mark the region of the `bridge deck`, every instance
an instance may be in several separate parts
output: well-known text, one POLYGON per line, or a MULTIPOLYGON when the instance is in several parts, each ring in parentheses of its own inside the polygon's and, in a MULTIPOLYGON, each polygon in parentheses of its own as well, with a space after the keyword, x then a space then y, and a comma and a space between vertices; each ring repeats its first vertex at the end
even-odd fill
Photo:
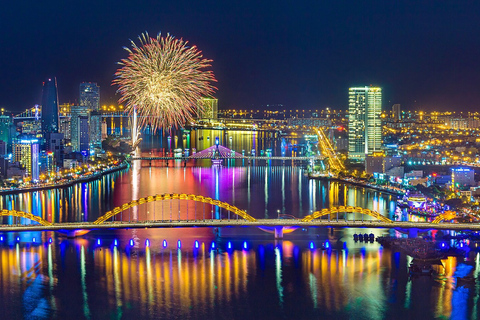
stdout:
MULTIPOLYGON (((235 160, 321 160, 324 158, 314 157, 278 157, 274 156, 270 157, 258 156, 246 156, 242 157, 222 157, 218 159, 235 160)), ((195 160, 212 159, 208 157, 202 158, 180 157, 171 157, 165 156, 167 157, 132 157, 131 160, 183 160, 181 161, 190 160, 195 160)))
POLYGON ((51 226, 33 225, 0 225, 0 232, 40 231, 77 230, 114 229, 139 228, 156 228, 213 227, 246 226, 251 226, 255 227, 264 226, 271 226, 269 227, 281 226, 305 228, 310 227, 344 227, 367 228, 394 228, 407 229, 411 228, 445 230, 461 230, 480 231, 480 224, 466 223, 442 223, 436 224, 421 222, 399 222, 389 223, 373 221, 345 221, 341 220, 337 221, 331 221, 319 219, 308 222, 303 222, 299 220, 281 219, 264 219, 253 222, 243 220, 225 220, 186 221, 188 220, 176 221, 156 221, 134 222, 107 222, 97 225, 90 223, 57 223, 51 226))

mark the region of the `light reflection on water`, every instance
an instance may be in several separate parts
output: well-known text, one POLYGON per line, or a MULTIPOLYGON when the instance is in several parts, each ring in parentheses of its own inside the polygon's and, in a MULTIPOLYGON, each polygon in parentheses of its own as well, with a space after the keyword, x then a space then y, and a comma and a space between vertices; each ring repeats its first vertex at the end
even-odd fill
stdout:
MULTIPOLYGON (((380 248, 377 243, 355 243, 347 238, 346 243, 333 239, 331 251, 319 249, 326 238, 326 231, 320 231, 320 238, 315 238, 316 249, 309 249, 309 239, 275 242, 267 238, 248 242, 247 250, 243 249, 243 239, 214 238, 211 228, 184 231, 154 232, 150 230, 134 230, 91 235, 86 239, 69 240, 55 237, 52 245, 47 244, 50 233, 41 233, 42 244, 33 245, 24 241, 17 243, 13 238, 0 245, 1 268, 0 281, 0 307, 4 318, 150 318, 233 318, 302 318, 324 316, 334 318, 402 319, 422 316, 426 318, 451 317, 477 318, 479 285, 457 287, 452 279, 457 263, 457 258, 442 260, 443 266, 436 271, 442 275, 434 278, 424 277, 408 280, 407 269, 410 259, 404 255, 380 248), (136 234, 135 246, 130 246, 129 241, 136 234), (182 241, 181 249, 176 248, 178 238, 182 241), (168 241, 167 248, 162 247, 163 238, 168 241), (233 243, 233 249, 228 249, 227 242, 233 243), (217 249, 210 250, 213 240, 217 249), (151 247, 145 247, 147 236, 151 247), (118 246, 114 246, 114 239, 118 240, 118 246), (194 248, 198 239, 199 249, 194 248)), ((477 253, 471 253, 476 266, 475 273, 479 272, 479 257, 477 253)), ((334 233, 338 235, 343 232, 338 230, 334 233)))
MULTIPOLYGON (((52 222, 65 222, 94 221, 105 212, 123 204, 142 197, 165 193, 187 193, 206 196, 226 202, 245 210, 251 215, 257 218, 274 218, 280 213, 301 217, 326 207, 342 205, 360 206, 374 210, 391 217, 395 210, 395 197, 385 193, 332 181, 309 180, 304 169, 297 167, 282 166, 214 167, 152 167, 135 162, 131 169, 106 176, 99 180, 75 185, 64 189, 39 191, 13 195, 0 196, 0 208, 13 209, 32 213, 52 222)), ((171 211, 173 216, 178 218, 178 210, 182 220, 187 218, 187 206, 191 215, 196 204, 192 202, 180 201, 180 211, 175 200, 170 211, 170 203, 155 203, 133 208, 128 219, 139 220, 146 219, 153 220, 152 214, 163 211, 169 219, 171 211)), ((17 218, 3 218, 4 223, 14 224, 17 218)), ((214 208, 214 215, 218 217, 227 213, 214 208)), ((351 214, 350 218, 363 219, 361 214, 351 214)), ((33 223, 22 218, 21 223, 33 223)), ((210 217, 212 208, 206 208, 210 217)))

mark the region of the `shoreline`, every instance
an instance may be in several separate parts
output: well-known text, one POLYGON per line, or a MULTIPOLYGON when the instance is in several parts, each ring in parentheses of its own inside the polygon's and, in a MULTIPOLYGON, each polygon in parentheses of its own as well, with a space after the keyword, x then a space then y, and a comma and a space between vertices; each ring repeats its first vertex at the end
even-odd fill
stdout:
POLYGON ((78 183, 94 181, 108 174, 113 173, 125 169, 129 167, 127 163, 123 162, 121 164, 113 168, 108 169, 101 172, 93 174, 87 177, 82 177, 65 183, 59 184, 55 184, 48 186, 31 187, 21 188, 6 190, 0 190, 0 195, 5 195, 26 193, 31 192, 44 190, 59 189, 66 188, 74 185, 78 183))
POLYGON ((383 189, 379 187, 372 186, 363 184, 363 183, 351 181, 339 178, 333 177, 315 176, 309 175, 307 176, 311 179, 326 180, 331 180, 349 184, 366 188, 368 188, 398 196, 400 195, 404 195, 404 193, 397 192, 383 189))

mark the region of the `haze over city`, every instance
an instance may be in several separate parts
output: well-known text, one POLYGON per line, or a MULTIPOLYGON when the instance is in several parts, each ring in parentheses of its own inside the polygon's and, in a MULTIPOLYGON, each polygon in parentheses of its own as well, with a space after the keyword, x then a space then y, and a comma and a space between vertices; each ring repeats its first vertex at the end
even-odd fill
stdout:
POLYGON ((480 78, 478 57, 480 52, 478 15, 480 3, 471 1, 464 2, 452 1, 433 2, 415 1, 389 2, 382 1, 286 2, 259 2, 253 1, 231 2, 206 1, 199 5, 195 1, 167 2, 163 1, 119 2, 86 1, 75 3, 29 1, 9 4, 0 11, 0 27, 5 31, 0 34, 2 70, 0 93, 0 106, 12 111, 21 111, 41 102, 42 83, 46 77, 57 76, 60 103, 78 101, 78 83, 85 81, 97 82, 102 89, 101 104, 115 104, 118 99, 111 84, 118 61, 127 55, 123 48, 145 30, 154 36, 159 32, 171 34, 198 46, 206 58, 213 59, 213 70, 218 80, 219 109, 260 107, 269 104, 281 104, 292 109, 348 108, 347 93, 350 86, 370 84, 383 87, 384 108, 399 102, 405 110, 477 110, 480 92, 477 88, 480 78))

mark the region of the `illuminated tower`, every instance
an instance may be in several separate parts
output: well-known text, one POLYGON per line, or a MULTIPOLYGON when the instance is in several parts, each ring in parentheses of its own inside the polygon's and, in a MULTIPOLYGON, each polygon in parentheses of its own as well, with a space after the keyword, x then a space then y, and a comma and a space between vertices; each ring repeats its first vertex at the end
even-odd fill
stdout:
POLYGON ((217 119, 218 115, 218 99, 208 98, 204 98, 200 100, 202 105, 200 109, 203 112, 200 112, 199 117, 201 119, 217 119))
POLYGON ((382 145, 382 132, 381 119, 382 99, 381 88, 377 87, 357 87, 349 88, 349 150, 348 155, 349 159, 365 161, 365 156, 381 151, 382 145))
POLYGON ((79 105, 85 107, 91 111, 99 111, 100 94, 100 87, 96 83, 88 82, 84 82, 80 84, 79 97, 79 105))
POLYGON ((42 107, 41 127, 42 133, 43 138, 46 139, 48 133, 58 133, 59 127, 58 100, 57 87, 56 78, 48 78, 43 84, 42 107))
POLYGON ((25 136, 15 139, 13 146, 13 162, 20 162, 25 168, 28 176, 34 181, 38 181, 40 168, 39 163, 39 146, 38 139, 32 137, 25 136))

